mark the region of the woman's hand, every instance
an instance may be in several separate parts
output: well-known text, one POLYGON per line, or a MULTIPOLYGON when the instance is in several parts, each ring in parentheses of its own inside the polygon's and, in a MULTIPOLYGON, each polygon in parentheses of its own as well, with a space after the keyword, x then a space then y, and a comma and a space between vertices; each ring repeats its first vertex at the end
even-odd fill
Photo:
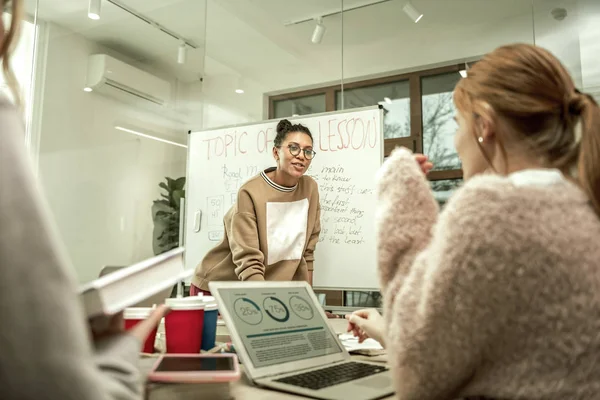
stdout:
POLYGON ((366 338, 371 338, 379 342, 385 348, 384 337, 384 318, 374 309, 364 309, 353 312, 352 314, 346 315, 346 318, 349 322, 347 332, 353 332, 354 336, 359 337, 359 343, 362 343, 366 338))
POLYGON ((419 165, 422 171, 425 175, 433 168, 433 164, 429 161, 427 156, 423 154, 415 154, 414 157, 417 162, 419 165))
MULTIPOLYGON (((125 334, 123 313, 122 312, 115 315, 106 317, 104 316, 94 318, 89 321, 93 339, 96 341, 112 336, 121 334, 125 334)), ((163 317, 170 311, 166 305, 160 305, 145 320, 139 323, 126 332, 136 338, 141 343, 143 343, 152 330, 158 325, 163 317)))

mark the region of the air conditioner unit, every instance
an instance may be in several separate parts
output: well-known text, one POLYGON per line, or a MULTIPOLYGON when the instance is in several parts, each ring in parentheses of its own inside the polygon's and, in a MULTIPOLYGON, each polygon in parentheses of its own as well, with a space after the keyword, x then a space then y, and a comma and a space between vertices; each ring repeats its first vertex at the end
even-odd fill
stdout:
POLYGON ((123 62, 105 54, 97 54, 89 56, 86 90, 97 90, 109 94, 116 91, 159 105, 163 106, 169 102, 171 93, 171 85, 170 83, 151 74, 123 62))

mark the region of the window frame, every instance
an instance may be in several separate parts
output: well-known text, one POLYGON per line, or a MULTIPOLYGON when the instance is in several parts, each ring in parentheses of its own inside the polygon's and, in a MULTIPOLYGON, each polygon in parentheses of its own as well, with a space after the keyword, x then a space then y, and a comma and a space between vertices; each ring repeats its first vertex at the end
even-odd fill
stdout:
MULTIPOLYGON (((408 81, 409 85, 410 119, 410 133, 408 137, 384 139, 384 157, 388 156, 395 147, 401 146, 406 147, 418 153, 423 151, 423 119, 421 78, 454 72, 458 74, 465 64, 461 63, 391 75, 374 78, 354 80, 348 83, 332 85, 297 91, 292 91, 276 95, 268 96, 268 119, 274 119, 274 102, 284 100, 291 100, 307 96, 325 94, 326 112, 336 111, 336 93, 343 90, 360 88, 404 81, 408 81)), ((427 176, 430 181, 463 178, 463 169, 452 169, 454 170, 431 171, 427 176)))

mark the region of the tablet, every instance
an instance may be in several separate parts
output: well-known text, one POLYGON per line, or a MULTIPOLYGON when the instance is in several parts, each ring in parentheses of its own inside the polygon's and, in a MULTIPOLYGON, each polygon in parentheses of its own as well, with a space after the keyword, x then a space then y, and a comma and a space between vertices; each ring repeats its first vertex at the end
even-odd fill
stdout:
POLYGON ((238 360, 236 354, 166 354, 159 357, 148 376, 151 381, 178 383, 213 383, 237 381, 240 377, 240 373, 238 360))

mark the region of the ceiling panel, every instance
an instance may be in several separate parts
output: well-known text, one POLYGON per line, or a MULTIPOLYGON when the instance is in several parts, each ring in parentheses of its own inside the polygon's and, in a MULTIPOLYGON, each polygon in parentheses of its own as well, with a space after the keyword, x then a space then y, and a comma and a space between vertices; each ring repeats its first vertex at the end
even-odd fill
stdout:
MULTIPOLYGON (((200 45, 200 49, 188 52, 188 61, 184 66, 176 63, 178 41, 137 19, 104 0, 101 21, 87 19, 88 0, 40 0, 40 16, 133 57, 163 67, 181 79, 196 80, 204 69, 204 53, 209 60, 206 74, 239 75, 259 82, 267 91, 340 81, 342 64, 346 78, 414 67, 416 63, 447 62, 472 52, 487 51, 481 42, 500 43, 504 40, 532 40, 531 3, 525 0, 411 0, 415 7, 426 15, 418 24, 413 24, 402 11, 405 0, 393 0, 344 13, 344 26, 340 14, 324 18, 327 31, 321 44, 312 44, 310 38, 315 25, 312 21, 285 27, 285 21, 314 17, 342 9, 342 0, 120 0, 125 4, 200 45), (343 27, 344 59, 341 53, 343 27)), ((369 0, 344 0, 343 5, 346 9, 373 1, 369 0)), ((574 5, 574 0, 535 0, 540 3, 574 5)))

